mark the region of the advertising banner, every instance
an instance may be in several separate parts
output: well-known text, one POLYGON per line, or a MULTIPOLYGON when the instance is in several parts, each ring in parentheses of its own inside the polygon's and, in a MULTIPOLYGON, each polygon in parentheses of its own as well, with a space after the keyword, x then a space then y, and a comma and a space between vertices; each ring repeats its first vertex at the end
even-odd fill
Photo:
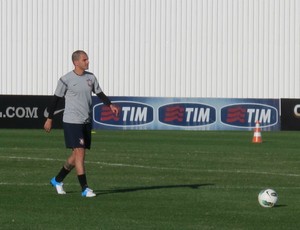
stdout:
MULTIPOLYGON (((52 96, 27 96, 5 95, 0 95, 0 128, 21 128, 19 129, 27 128, 42 129, 45 121, 45 117, 48 117, 47 107, 50 103, 52 99, 52 96)), ((62 128, 62 117, 64 109, 64 102, 62 101, 58 105, 57 109, 54 116, 53 128, 62 128)))
POLYGON ((109 129, 160 130, 252 130, 255 126, 256 121, 259 121, 261 126, 265 130, 280 130, 279 107, 279 99, 230 99, 208 98, 166 98, 144 97, 110 97, 113 103, 117 104, 120 109, 120 115, 117 117, 112 114, 109 108, 102 103, 98 98, 93 97, 93 125, 94 129, 109 129))
POLYGON ((281 99, 281 130, 300 130, 300 99, 281 99))
MULTIPOLYGON (((146 97, 110 97, 113 103, 117 104, 120 109, 120 115, 117 117, 112 114, 109 108, 102 103, 98 97, 93 96, 93 104, 92 108, 93 124, 94 129, 147 130, 253 130, 256 121, 260 121, 261 127, 265 130, 280 130, 279 107, 279 100, 271 99, 230 99, 208 98, 168 98, 146 97)), ((26 96, 0 95, 0 128, 35 128, 42 129, 48 113, 47 107, 51 102, 53 96, 26 96)), ((53 128, 62 128, 62 119, 64 108, 64 102, 62 101, 55 110, 53 128)), ((287 123, 283 118, 283 123, 287 123)))

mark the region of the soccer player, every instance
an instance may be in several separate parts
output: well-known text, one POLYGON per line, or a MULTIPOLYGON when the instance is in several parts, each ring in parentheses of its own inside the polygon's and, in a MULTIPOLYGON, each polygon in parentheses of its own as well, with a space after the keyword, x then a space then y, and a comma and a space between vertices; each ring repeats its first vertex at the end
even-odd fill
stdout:
POLYGON ((45 132, 50 132, 52 127, 52 120, 58 101, 65 97, 65 108, 63 118, 63 124, 66 148, 72 148, 72 152, 57 175, 51 179, 50 184, 55 187, 58 194, 66 194, 63 187, 63 180, 75 166, 78 179, 82 189, 82 197, 93 197, 97 195, 88 187, 84 162, 86 149, 90 149, 91 141, 91 132, 92 126, 91 122, 92 104, 92 93, 94 93, 102 100, 105 105, 109 106, 112 112, 116 116, 118 116, 119 110, 117 106, 113 105, 109 99, 102 90, 94 74, 86 71, 89 66, 89 62, 88 55, 83 50, 77 50, 72 55, 72 61, 74 65, 74 69, 63 76, 59 80, 54 94, 53 101, 49 107, 49 114, 44 125, 45 132))

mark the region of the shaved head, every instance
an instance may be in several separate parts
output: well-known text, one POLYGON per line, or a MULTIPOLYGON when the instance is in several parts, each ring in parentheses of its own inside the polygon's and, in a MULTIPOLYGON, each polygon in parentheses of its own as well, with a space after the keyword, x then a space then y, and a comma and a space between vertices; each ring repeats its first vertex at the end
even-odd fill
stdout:
POLYGON ((87 53, 85 51, 81 50, 76 50, 78 51, 74 51, 72 55, 72 60, 73 64, 74 62, 79 60, 80 56, 83 54, 87 56, 87 53))

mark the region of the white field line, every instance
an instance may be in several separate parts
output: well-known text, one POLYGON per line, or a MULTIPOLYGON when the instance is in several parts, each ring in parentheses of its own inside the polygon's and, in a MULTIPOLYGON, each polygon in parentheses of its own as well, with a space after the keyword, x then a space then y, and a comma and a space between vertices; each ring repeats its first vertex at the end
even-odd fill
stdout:
POLYGON ((4 182, 0 182, 0 185, 16 186, 40 186, 38 187, 43 186, 50 186, 50 183, 16 183, 4 182))
MULTIPOLYGON (((285 173, 269 172, 261 171, 239 170, 240 169, 234 170, 226 170, 204 169, 195 169, 179 168, 167 167, 149 166, 132 164, 114 163, 103 162, 95 161, 85 161, 85 163, 90 164, 94 164, 106 166, 119 167, 127 167, 138 168, 151 169, 162 170, 181 171, 198 172, 219 173, 223 173, 244 174, 248 174, 269 175, 280 176, 289 177, 300 177, 300 174, 285 173)), ((44 158, 30 157, 8 156, 0 156, 0 158, 10 159, 23 160, 47 161, 58 161, 63 162, 66 160, 64 159, 44 158)))

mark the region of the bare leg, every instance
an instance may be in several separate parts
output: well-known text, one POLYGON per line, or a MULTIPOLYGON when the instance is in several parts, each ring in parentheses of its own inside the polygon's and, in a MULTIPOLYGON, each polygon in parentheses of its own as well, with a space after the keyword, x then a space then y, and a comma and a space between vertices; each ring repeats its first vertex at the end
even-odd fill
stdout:
POLYGON ((85 158, 85 149, 83 148, 75 148, 72 150, 72 154, 68 157, 67 162, 67 164, 75 166, 75 168, 78 176, 79 175, 85 174, 84 160, 85 158))
POLYGON ((73 165, 75 165, 75 170, 76 168, 77 175, 81 175, 85 174, 84 160, 85 158, 85 149, 83 148, 74 148, 71 156, 69 157, 68 162, 72 164, 73 165))

